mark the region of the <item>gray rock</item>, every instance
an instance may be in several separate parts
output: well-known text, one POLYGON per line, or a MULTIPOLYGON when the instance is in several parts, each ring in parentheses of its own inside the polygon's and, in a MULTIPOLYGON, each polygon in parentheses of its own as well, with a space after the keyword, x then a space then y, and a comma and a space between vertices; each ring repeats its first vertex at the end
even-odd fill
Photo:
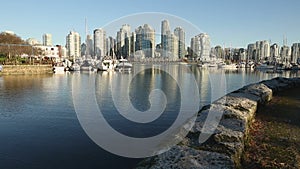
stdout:
POLYGON ((214 152, 200 150, 193 148, 185 146, 176 146, 169 150, 169 151, 154 157, 150 158, 147 159, 141 162, 137 168, 138 169, 176 169, 200 169, 198 168, 207 169, 229 169, 234 168, 234 164, 232 160, 227 156, 226 155, 214 152))
POLYGON ((244 87, 234 92, 237 93, 243 93, 250 94, 254 95, 258 97, 258 103, 263 104, 271 100, 273 95, 272 90, 262 83, 257 83, 259 84, 252 84, 244 87))
POLYGON ((285 90, 293 87, 298 86, 300 85, 300 78, 288 78, 278 77, 270 80, 262 81, 261 83, 266 85, 267 86, 271 89, 272 89, 272 91, 276 93, 277 92, 285 90))

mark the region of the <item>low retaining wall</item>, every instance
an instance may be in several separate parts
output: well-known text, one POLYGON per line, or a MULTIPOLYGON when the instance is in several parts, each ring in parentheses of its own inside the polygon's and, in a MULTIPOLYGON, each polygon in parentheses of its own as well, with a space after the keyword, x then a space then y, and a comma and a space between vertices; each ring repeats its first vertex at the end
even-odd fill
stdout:
POLYGON ((194 169, 205 168, 209 169, 230 168, 241 168, 241 159, 244 148, 244 144, 247 139, 250 125, 255 115, 258 105, 264 104, 272 99, 273 93, 297 86, 300 86, 300 78, 293 78, 291 79, 279 77, 271 80, 264 81, 254 84, 248 85, 225 96, 217 100, 210 105, 205 107, 199 111, 195 124, 187 136, 182 142, 171 149, 167 152, 144 160, 138 165, 138 169, 178 168, 187 169, 185 168, 194 169), (222 115, 221 120, 216 129, 206 142, 202 144, 199 143, 199 137, 205 121, 210 111, 222 115))
POLYGON ((53 73, 52 68, 53 70, 52 65, 2 65, 3 69, 1 73, 0 71, 0 74, 38 74, 53 73))

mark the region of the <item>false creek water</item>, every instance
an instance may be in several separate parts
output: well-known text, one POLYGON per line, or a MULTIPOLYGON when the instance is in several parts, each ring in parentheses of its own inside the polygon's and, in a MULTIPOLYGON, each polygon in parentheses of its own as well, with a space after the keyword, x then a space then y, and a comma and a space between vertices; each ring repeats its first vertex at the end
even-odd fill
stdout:
MULTIPOLYGON (((0 168, 118 168, 132 168, 142 159, 132 159, 118 156, 104 150, 94 143, 87 135, 82 128, 77 118, 72 99, 72 76, 78 76, 82 77, 82 83, 88 83, 86 80, 90 78, 96 78, 96 90, 97 102, 104 112, 104 116, 109 123, 119 132, 132 137, 147 137, 156 135, 165 130, 171 125, 178 112, 179 106, 181 101, 180 94, 181 90, 185 90, 189 83, 185 81, 182 89, 179 88, 174 79, 163 72, 159 70, 159 64, 138 74, 131 83, 128 94, 131 102, 136 109, 143 111, 147 110, 150 106, 148 99, 149 93, 156 88, 161 88, 166 95, 168 102, 166 109, 166 113, 158 120, 152 123, 146 124, 133 124, 123 118, 117 112, 113 105, 109 87, 110 79, 114 79, 122 81, 122 78, 130 78, 132 73, 109 72, 87 73, 88 72, 42 75, 6 75, 0 76, 0 168)), ((230 92, 239 88, 247 84, 253 83, 279 76, 288 77, 295 77, 300 76, 300 72, 294 72, 288 71, 281 74, 273 74, 247 70, 237 70, 231 71, 216 69, 202 69, 194 65, 190 67, 192 74, 195 78, 199 87, 200 102, 199 108, 212 102, 211 75, 224 73, 226 80, 226 92, 230 92)), ((186 76, 191 73, 180 71, 182 67, 187 65, 176 64, 162 65, 173 71, 178 71, 178 76, 186 76)), ((140 68, 145 65, 135 63, 134 68, 140 68)), ((119 87, 123 88, 121 82, 119 87)))

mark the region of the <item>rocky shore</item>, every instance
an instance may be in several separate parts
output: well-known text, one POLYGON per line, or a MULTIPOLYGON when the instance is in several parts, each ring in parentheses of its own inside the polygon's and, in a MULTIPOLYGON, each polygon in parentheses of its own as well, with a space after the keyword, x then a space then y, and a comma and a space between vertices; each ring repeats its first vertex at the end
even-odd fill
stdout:
POLYGON ((208 106, 206 106, 199 111, 195 124, 185 139, 179 144, 167 152, 154 157, 148 158, 144 160, 138 165, 137 169, 180 168, 198 169, 199 168, 215 169, 226 168, 241 168, 241 159, 249 132, 249 128, 255 116, 255 114, 259 105, 269 102, 272 98, 273 94, 279 91, 283 91, 296 86, 300 86, 300 78, 285 78, 279 77, 271 80, 264 81, 254 84, 249 85, 230 93, 214 102, 208 106), (199 141, 199 135, 205 133, 201 133, 206 119, 210 113, 215 113, 221 115, 219 124, 218 124, 213 132, 204 143, 200 144, 199 141))
POLYGON ((9 75, 14 74, 42 74, 53 73, 52 69, 53 69, 52 65, 2 65, 3 69, 0 73, 1 74, 9 75))

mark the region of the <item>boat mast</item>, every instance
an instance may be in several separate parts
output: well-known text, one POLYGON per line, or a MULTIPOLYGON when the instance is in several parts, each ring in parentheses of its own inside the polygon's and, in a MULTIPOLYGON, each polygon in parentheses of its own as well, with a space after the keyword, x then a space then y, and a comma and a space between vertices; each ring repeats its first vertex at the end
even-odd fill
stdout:
POLYGON ((85 17, 85 41, 86 45, 85 54, 85 59, 87 59, 87 53, 89 52, 87 52, 89 48, 88 45, 88 41, 87 37, 88 33, 87 23, 87 19, 85 17))
POLYGON ((224 42, 224 47, 223 54, 222 59, 223 57, 223 61, 225 61, 226 55, 225 56, 226 49, 225 48, 225 44, 224 42))

